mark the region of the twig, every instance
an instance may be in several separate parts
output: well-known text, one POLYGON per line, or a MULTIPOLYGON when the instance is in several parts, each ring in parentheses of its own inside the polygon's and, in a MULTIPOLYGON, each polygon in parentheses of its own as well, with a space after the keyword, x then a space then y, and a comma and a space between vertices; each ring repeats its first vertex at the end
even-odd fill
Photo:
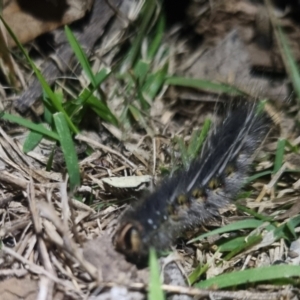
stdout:
POLYGON ((137 168, 137 166, 120 153, 112 149, 111 148, 97 142, 84 136, 80 134, 79 134, 74 137, 78 140, 83 141, 96 147, 113 154, 121 158, 128 164, 132 167, 135 168, 137 168))

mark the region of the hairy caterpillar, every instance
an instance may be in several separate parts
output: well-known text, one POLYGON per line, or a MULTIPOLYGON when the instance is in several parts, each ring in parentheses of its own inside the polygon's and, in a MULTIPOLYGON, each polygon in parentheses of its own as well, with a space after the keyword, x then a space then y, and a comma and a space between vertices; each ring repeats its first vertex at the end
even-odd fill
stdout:
POLYGON ((169 178, 164 180, 155 192, 135 206, 128 209, 123 215, 113 240, 116 249, 132 260, 138 261, 147 255, 150 247, 154 247, 158 250, 166 249, 187 230, 198 226, 219 215, 219 209, 229 203, 237 194, 240 190, 247 175, 254 153, 266 135, 269 128, 269 123, 265 115, 257 113, 257 105, 252 103, 241 106, 235 110, 231 110, 221 124, 213 129, 199 157, 193 161, 188 170, 181 171, 169 178))

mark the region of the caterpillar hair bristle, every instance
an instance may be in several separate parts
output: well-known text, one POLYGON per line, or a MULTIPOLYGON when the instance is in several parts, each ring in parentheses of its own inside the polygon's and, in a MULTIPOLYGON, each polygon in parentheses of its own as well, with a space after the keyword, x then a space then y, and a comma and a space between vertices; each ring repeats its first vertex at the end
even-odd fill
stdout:
POLYGON ((132 260, 138 261, 147 256, 150 247, 154 247, 158 250, 164 250, 171 246, 177 238, 181 236, 185 231, 196 227, 219 215, 219 208, 223 207, 229 203, 231 199, 234 199, 242 187, 253 158, 254 153, 265 137, 269 129, 270 122, 264 113, 257 114, 257 104, 252 103, 230 110, 226 118, 211 133, 199 157, 192 162, 188 170, 181 171, 169 178, 164 180, 156 191, 135 206, 128 209, 121 218, 120 225, 114 237, 114 244, 116 249, 132 260))

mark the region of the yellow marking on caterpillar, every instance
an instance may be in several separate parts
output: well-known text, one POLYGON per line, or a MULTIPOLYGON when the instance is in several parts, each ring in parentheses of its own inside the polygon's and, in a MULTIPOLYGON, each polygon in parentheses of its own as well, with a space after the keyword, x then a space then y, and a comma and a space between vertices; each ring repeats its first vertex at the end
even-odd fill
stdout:
POLYGON ((201 202, 201 203, 205 201, 206 201, 207 197, 203 190, 198 188, 195 188, 192 192, 192 196, 198 201, 196 202, 201 202))
POLYGON ((183 195, 179 195, 177 198, 177 202, 180 206, 181 205, 187 204, 188 200, 188 197, 187 196, 182 194, 183 195))
POLYGON ((208 184, 208 188, 212 190, 216 190, 220 185, 220 180, 216 178, 214 178, 210 180, 208 184))
POLYGON ((192 195, 194 198, 198 198, 203 197, 203 194, 204 196, 203 190, 196 188, 192 191, 192 195))
POLYGON ((233 165, 228 165, 225 170, 225 173, 226 177, 230 177, 235 171, 235 169, 233 165))

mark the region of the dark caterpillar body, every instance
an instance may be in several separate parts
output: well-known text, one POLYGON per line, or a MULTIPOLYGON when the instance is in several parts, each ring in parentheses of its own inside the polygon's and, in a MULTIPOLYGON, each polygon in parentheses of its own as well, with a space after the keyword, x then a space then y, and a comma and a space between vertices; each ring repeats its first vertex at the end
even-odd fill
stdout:
POLYGON ((240 190, 246 177, 254 153, 266 135, 269 127, 265 116, 256 114, 257 106, 252 103, 252 105, 245 105, 229 113, 220 125, 213 130, 205 145, 199 158, 192 162, 188 170, 179 172, 174 176, 164 180, 155 192, 135 206, 127 210, 122 217, 120 225, 114 238, 114 243, 117 250, 123 253, 130 259, 139 260, 147 255, 150 247, 154 247, 158 250, 164 250, 171 246, 178 237, 187 230, 195 227, 219 215, 219 209, 229 203, 237 194, 240 190))

